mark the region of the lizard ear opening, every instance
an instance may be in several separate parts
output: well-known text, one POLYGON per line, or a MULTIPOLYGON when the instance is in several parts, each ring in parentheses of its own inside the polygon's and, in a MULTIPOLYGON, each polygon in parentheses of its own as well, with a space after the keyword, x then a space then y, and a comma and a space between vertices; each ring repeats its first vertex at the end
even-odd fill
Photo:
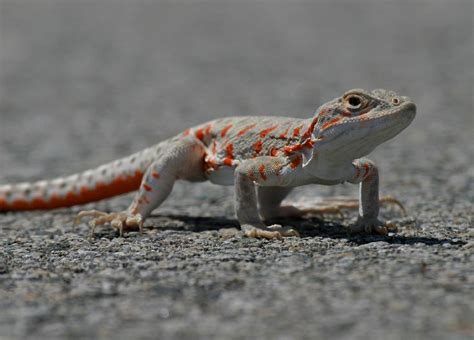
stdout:
POLYGON ((302 157, 303 161, 302 165, 303 167, 307 166, 310 161, 312 160, 313 156, 313 148, 304 148, 302 151, 302 157))

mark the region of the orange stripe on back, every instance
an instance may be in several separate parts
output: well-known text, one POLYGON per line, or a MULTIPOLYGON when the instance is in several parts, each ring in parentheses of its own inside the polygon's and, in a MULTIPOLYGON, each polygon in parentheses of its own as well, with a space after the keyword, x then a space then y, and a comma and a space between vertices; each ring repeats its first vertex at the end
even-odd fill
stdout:
POLYGON ((298 137, 300 133, 301 127, 303 126, 299 126, 295 128, 293 132, 293 137, 298 137))
POLYGON ((237 136, 242 136, 256 126, 256 124, 251 124, 253 125, 250 125, 244 128, 238 132, 237 136))
POLYGON ((230 124, 226 126, 221 130, 221 137, 225 137, 225 136, 229 130, 230 129, 232 128, 233 124, 230 124))
POLYGON ((233 144, 229 144, 226 148, 227 156, 223 161, 225 165, 230 166, 232 165, 233 157, 233 144))
POLYGON ((283 139, 287 137, 287 132, 288 134, 289 127, 287 127, 283 133, 281 133, 279 137, 283 139))
POLYGON ((283 149, 286 155, 289 155, 297 151, 299 151, 305 146, 302 144, 296 144, 294 145, 285 146, 283 149))
POLYGON ((260 132, 260 137, 263 138, 267 136, 271 131, 275 130, 278 126, 279 125, 275 125, 271 127, 263 130, 261 131, 260 132))
POLYGON ((315 127, 318 122, 318 117, 314 118, 316 119, 313 119, 310 125, 304 134, 303 137, 305 139, 310 137, 315 127))
POLYGON ((267 178, 265 171, 265 165, 263 164, 262 163, 259 167, 259 173, 262 179, 264 180, 268 179, 267 178))
POLYGON ((197 138, 202 141, 203 141, 204 137, 204 133, 202 129, 197 129, 195 132, 195 134, 196 138, 197 138))
POLYGON ((254 146, 255 152, 255 156, 256 156, 260 153, 262 149, 263 144, 264 143, 260 140, 256 142, 254 146))

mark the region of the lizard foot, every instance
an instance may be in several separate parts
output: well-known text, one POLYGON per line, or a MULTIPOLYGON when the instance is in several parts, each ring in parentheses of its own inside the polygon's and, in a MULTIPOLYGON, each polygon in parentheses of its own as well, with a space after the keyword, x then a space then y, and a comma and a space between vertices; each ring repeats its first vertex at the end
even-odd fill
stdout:
POLYGON ((95 228, 99 225, 103 225, 109 222, 111 226, 118 229, 120 236, 123 236, 123 232, 129 230, 137 230, 137 227, 140 232, 143 232, 143 217, 139 214, 132 214, 128 212, 108 213, 103 212, 95 210, 91 210, 89 211, 83 211, 79 212, 74 222, 74 226, 84 217, 92 217, 93 219, 89 221, 89 225, 91 228, 91 236, 94 236, 95 228))
MULTIPOLYGON (((343 212, 344 209, 359 209, 359 199, 340 196, 335 196, 333 197, 327 197, 315 202, 300 204, 294 206, 287 206, 281 207, 288 211, 288 213, 294 212, 294 215, 305 215, 310 214, 323 215, 328 214, 337 215, 342 218, 344 217, 343 212)), ((394 205, 399 208, 403 216, 406 216, 406 211, 403 205, 399 200, 392 196, 384 196, 379 199, 380 204, 394 205)))
POLYGON ((243 225, 242 228, 246 237, 253 238, 277 239, 281 239, 284 237, 300 237, 300 234, 294 229, 290 227, 283 227, 280 225, 274 225, 263 228, 260 228, 249 225, 243 225))
POLYGON ((377 234, 385 236, 390 232, 397 233, 397 226, 393 222, 389 221, 384 222, 377 219, 367 219, 359 218, 354 225, 349 226, 351 232, 356 233, 364 233, 377 234))

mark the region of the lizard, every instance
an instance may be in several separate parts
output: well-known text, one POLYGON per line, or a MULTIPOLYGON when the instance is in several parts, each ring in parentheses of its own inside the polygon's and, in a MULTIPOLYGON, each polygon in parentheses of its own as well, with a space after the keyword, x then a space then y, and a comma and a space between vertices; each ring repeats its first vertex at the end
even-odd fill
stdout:
POLYGON ((403 208, 400 202, 391 196, 379 198, 379 173, 376 164, 365 157, 379 145, 397 135, 411 123, 416 114, 416 106, 409 98, 384 89, 372 90, 352 89, 320 106, 312 117, 305 119, 275 116, 240 116, 216 119, 187 129, 175 136, 129 156, 81 173, 49 180, 0 186, 0 212, 61 208, 91 202, 138 190, 129 208, 121 212, 81 211, 77 216, 77 221, 87 216, 94 235, 95 226, 109 224, 121 233, 131 230, 142 230, 144 221, 169 195, 177 179, 195 182, 207 181, 220 185, 234 185, 234 203, 236 217, 244 234, 249 237, 272 239, 300 235, 292 228, 279 225, 266 226, 265 221, 280 217, 301 216, 311 211, 321 213, 338 211, 342 207, 350 207, 359 209, 357 221, 350 226, 350 231, 374 233, 385 235, 397 227, 378 218, 380 203, 387 202, 396 204, 403 208), (283 200, 293 188, 308 184, 332 185, 349 182, 360 186, 358 199, 332 198, 310 208, 293 205, 281 205, 283 200))

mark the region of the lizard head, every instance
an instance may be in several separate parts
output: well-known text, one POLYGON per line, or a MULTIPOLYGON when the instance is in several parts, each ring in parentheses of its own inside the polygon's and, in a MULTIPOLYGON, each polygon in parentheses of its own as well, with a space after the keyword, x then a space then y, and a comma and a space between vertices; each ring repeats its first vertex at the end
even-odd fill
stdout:
POLYGON ((316 149, 332 154, 336 157, 354 159, 367 155, 377 146, 395 136, 408 126, 414 118, 416 113, 416 106, 408 97, 398 96, 395 92, 379 89, 369 92, 359 89, 352 89, 341 96, 321 106, 316 113, 317 120, 311 138, 316 149))

